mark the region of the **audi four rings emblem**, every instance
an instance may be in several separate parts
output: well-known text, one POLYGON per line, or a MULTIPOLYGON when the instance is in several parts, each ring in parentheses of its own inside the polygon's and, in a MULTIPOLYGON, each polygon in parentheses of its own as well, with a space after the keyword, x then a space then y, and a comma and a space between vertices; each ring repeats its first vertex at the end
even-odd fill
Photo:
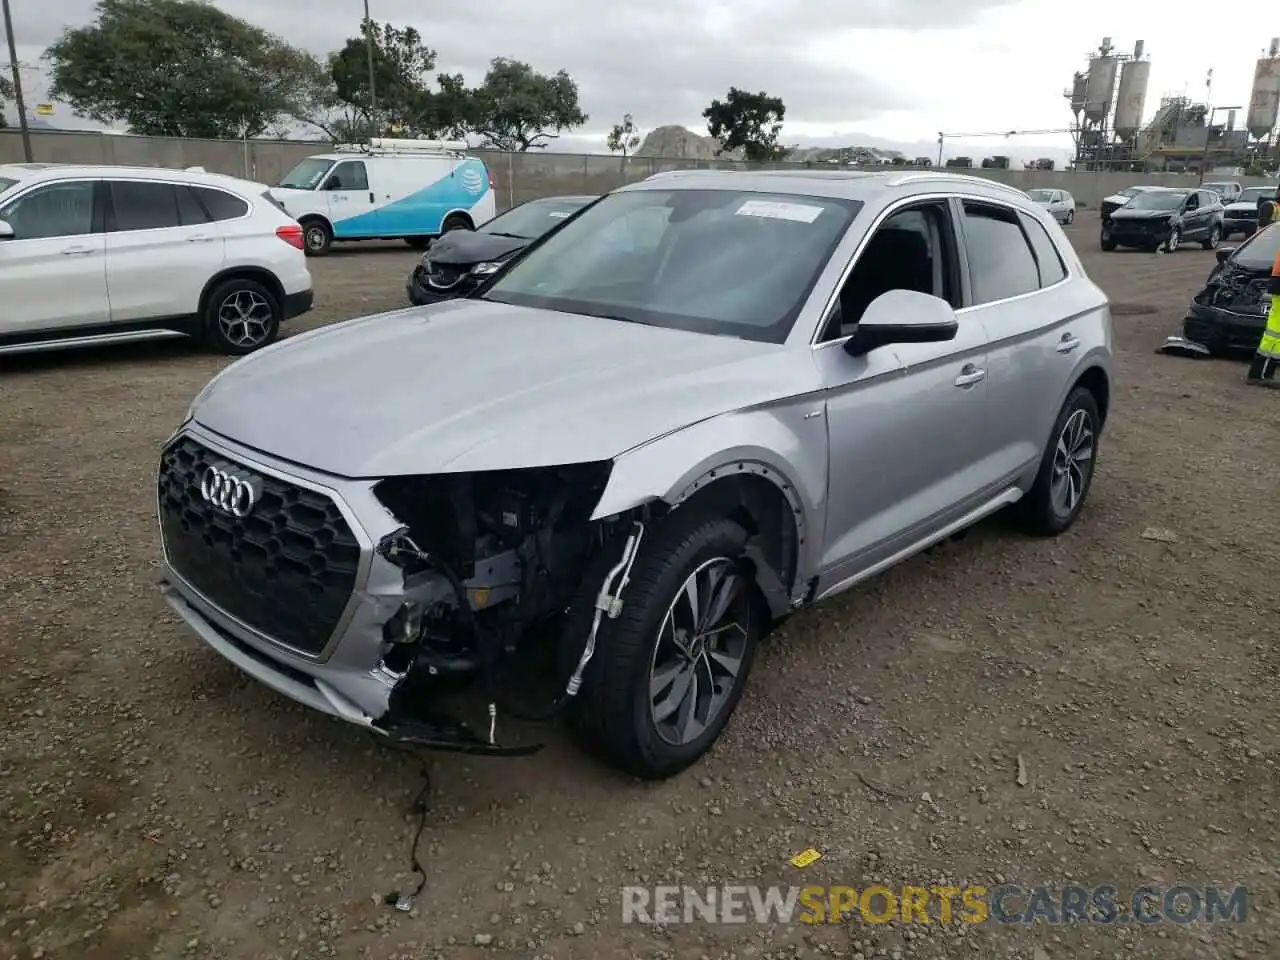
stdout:
POLYGON ((202 498, 217 509, 238 518, 246 517, 254 508, 261 493, 261 481, 247 474, 217 466, 209 466, 203 473, 200 486, 202 498))

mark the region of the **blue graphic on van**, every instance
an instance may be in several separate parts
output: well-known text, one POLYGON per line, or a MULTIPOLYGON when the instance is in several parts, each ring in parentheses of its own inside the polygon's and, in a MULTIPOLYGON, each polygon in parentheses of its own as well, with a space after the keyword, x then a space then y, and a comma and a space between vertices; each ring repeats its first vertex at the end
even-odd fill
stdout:
POLYGON ((469 211, 478 204, 489 191, 489 177, 483 162, 477 159, 467 159, 458 165, 451 173, 425 188, 386 205, 352 217, 335 221, 333 225, 335 239, 352 239, 364 237, 432 235, 440 232, 444 218, 452 211, 469 211))

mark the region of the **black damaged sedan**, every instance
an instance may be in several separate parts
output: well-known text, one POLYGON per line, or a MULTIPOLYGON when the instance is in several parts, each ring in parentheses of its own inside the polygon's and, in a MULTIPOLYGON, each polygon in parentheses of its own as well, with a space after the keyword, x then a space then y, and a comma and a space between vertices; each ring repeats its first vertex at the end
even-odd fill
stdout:
POLYGON ((1156 187, 1145 189, 1103 221, 1100 242, 1103 251, 1113 251, 1120 246, 1155 251, 1175 252, 1184 241, 1199 241, 1204 249, 1217 249, 1223 234, 1224 209, 1220 197, 1211 191, 1201 189, 1156 187))
POLYGON ((411 304, 421 305, 464 296, 495 271, 499 265, 595 200, 594 196, 562 196, 529 201, 518 205, 490 220, 475 230, 456 229, 444 234, 432 244, 408 279, 407 292, 411 304))
POLYGON ((1256 350, 1262 335, 1270 303, 1270 291, 1272 270, 1280 250, 1280 227, 1273 225, 1255 234, 1238 248, 1221 247, 1217 254, 1218 263, 1211 272, 1203 289, 1194 296, 1183 324, 1183 337, 1207 347, 1212 353, 1221 354, 1236 350, 1256 350))

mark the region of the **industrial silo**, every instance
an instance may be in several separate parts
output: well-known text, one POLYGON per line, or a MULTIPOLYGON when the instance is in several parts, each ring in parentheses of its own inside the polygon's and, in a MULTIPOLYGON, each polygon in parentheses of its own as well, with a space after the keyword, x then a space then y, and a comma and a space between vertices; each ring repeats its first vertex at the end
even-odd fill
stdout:
POLYGON ((1139 40, 1135 46, 1133 59, 1123 64, 1121 70, 1113 128, 1118 137, 1126 141, 1131 140, 1139 132, 1144 111, 1151 62, 1142 59, 1143 51, 1143 42, 1139 40))
POLYGON ((1090 58, 1087 78, 1084 117, 1087 122, 1100 126, 1107 118, 1112 103, 1117 69, 1117 58, 1109 52, 1110 48, 1109 38, 1106 38, 1101 48, 1104 52, 1090 58))
POLYGON ((1070 107, 1077 120, 1087 104, 1087 95, 1088 75, 1083 72, 1074 72, 1070 95, 1070 107))
POLYGON ((1259 140, 1268 137, 1275 128, 1280 111, 1280 56, 1276 56, 1280 41, 1273 39, 1271 43, 1270 55, 1259 59, 1256 64, 1253 85, 1246 120, 1246 129, 1251 137, 1259 140))

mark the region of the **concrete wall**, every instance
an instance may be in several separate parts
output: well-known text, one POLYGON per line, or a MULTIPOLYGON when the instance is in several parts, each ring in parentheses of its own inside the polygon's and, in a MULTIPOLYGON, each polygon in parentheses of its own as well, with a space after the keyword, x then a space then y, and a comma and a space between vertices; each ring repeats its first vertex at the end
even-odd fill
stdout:
MULTIPOLYGON (((226 141, 140 137, 91 133, 41 131, 31 133, 36 162, 139 165, 178 168, 198 165, 210 170, 273 184, 303 157, 326 150, 325 144, 293 141, 226 141)), ((664 170, 700 168, 745 169, 754 165, 730 162, 560 154, 536 152, 510 154, 491 151, 476 151, 488 164, 495 183, 500 209, 533 198, 561 194, 597 194, 664 170)), ((1071 191, 1080 207, 1095 208, 1100 199, 1134 182, 1193 187, 1199 180, 1192 174, 1083 173, 977 169, 962 171, 1026 189, 1034 187, 1059 187, 1071 191)), ((15 130, 0 131, 0 164, 24 159, 20 134, 15 130)), ((762 168, 795 168, 803 165, 782 163, 758 165, 762 168)))

